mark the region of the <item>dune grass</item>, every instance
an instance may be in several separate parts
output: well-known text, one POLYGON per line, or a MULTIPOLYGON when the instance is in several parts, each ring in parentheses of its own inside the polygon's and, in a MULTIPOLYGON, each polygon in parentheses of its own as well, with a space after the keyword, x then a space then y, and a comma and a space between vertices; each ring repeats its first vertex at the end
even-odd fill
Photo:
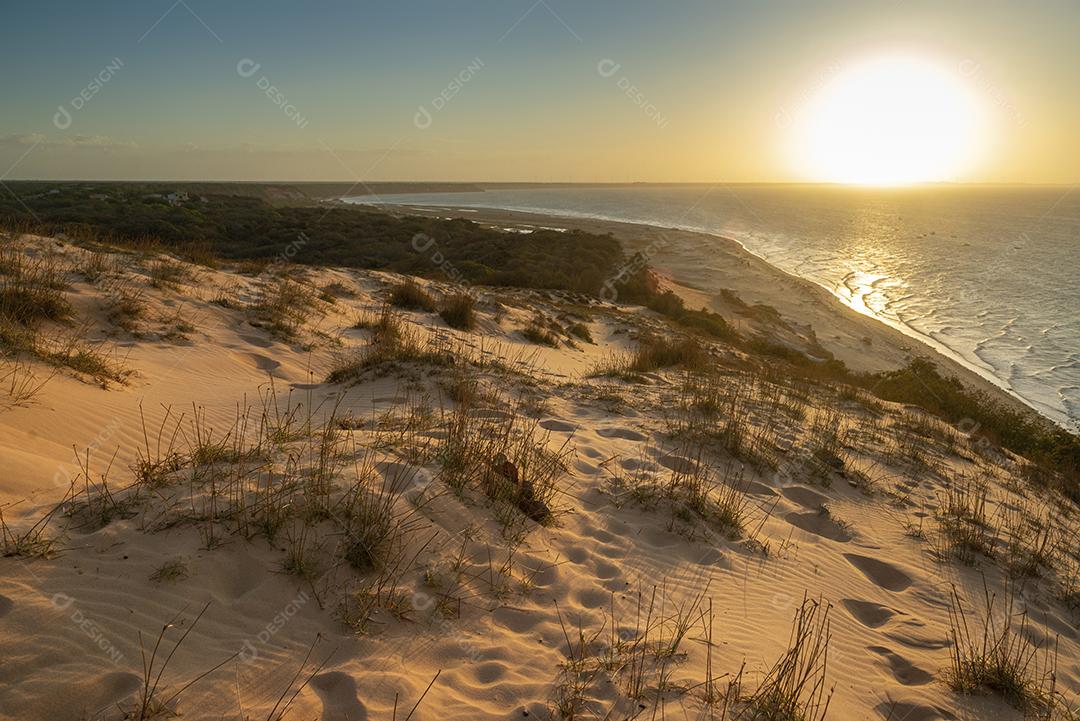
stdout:
POLYGON ((1007 601, 1002 611, 996 611, 996 596, 984 588, 982 619, 970 619, 957 589, 953 585, 950 600, 950 653, 951 665, 944 671, 944 678, 949 687, 960 693, 987 693, 999 696, 1026 714, 1040 718, 1052 718, 1052 712, 1059 700, 1055 682, 1057 657, 1056 644, 1035 645, 1028 641, 1026 612, 1016 613, 1011 594, 1007 593, 1007 601))
POLYGON ((456 329, 470 331, 474 329, 476 324, 476 299, 467 293, 460 292, 449 295, 440 302, 438 311, 441 318, 451 327, 456 329))
POLYGON ((434 311, 436 307, 436 299, 424 289, 412 278, 390 286, 388 297, 389 304, 395 307, 411 310, 434 311))

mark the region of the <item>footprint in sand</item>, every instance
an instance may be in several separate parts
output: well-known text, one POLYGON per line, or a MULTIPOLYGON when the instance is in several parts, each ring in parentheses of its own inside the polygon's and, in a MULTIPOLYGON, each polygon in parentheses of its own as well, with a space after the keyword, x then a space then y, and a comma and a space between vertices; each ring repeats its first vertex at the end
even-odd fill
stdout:
POLYGON ((840 542, 846 542, 852 539, 851 533, 842 525, 827 515, 820 512, 810 511, 803 513, 791 512, 785 516, 785 520, 793 526, 809 533, 840 542))
POLYGON ((800 505, 810 509, 819 509, 827 502, 827 498, 820 493, 809 488, 801 486, 792 486, 780 489, 780 492, 787 498, 800 505))
POLYGON ((872 602, 853 599, 843 599, 842 603, 852 616, 865 626, 872 628, 879 628, 890 620, 897 612, 891 608, 872 602))
POLYGON ((239 335, 239 338, 251 345, 262 348, 269 348, 273 346, 274 342, 268 339, 253 335, 239 335))
POLYGON ((357 688, 355 680, 347 674, 342 672, 329 672, 316 675, 310 680, 310 685, 322 701, 323 707, 321 721, 366 721, 368 717, 366 707, 357 699, 357 688))
POLYGON ((593 475, 597 473, 597 466, 583 459, 577 459, 574 464, 574 470, 578 473, 584 476, 593 475))
POLYGON ((589 556, 588 550, 579 546, 575 546, 567 549, 565 553, 566 557, 574 564, 582 564, 589 556))
POLYGON ((515 633, 522 634, 533 630, 542 621, 541 614, 507 606, 497 608, 492 615, 495 623, 515 633))
POLYGON ((594 609, 607 606, 610 598, 610 594, 599 589, 595 588, 589 588, 576 592, 576 601, 585 608, 594 609))
POLYGON ((908 588, 912 582, 912 578, 894 565, 875 558, 853 554, 844 554, 844 558, 859 570, 872 582, 880 587, 893 592, 899 592, 908 588))
POLYGON ((633 472, 636 471, 654 471, 658 469, 658 466, 650 461, 643 461, 638 458, 627 458, 620 461, 620 465, 624 470, 633 472))
POLYGON ((114 671, 92 679, 84 684, 78 693, 79 701, 86 711, 93 712, 93 717, 102 712, 116 707, 138 691, 142 685, 141 678, 130 672, 114 671))
POLYGON ((505 677, 507 670, 506 664, 498 661, 490 661, 485 663, 477 664, 472 665, 473 674, 479 684, 489 686, 499 682, 505 677))
POLYGON ((398 489, 405 488, 412 484, 416 481, 420 468, 416 466, 390 461, 380 461, 374 464, 379 473, 383 476, 385 487, 389 489, 398 489))
POLYGON ((14 602, 9 598, 3 595, 0 595, 0 618, 6 615, 12 610, 14 606, 14 602))
POLYGON ((598 561, 595 568, 595 574, 598 579, 603 580, 609 580, 615 578, 621 574, 618 567, 612 563, 605 561, 598 561))
POLYGON ((934 679, 932 674, 912 664, 909 660, 885 647, 877 646, 869 646, 868 650, 883 657, 895 679, 903 685, 911 686, 925 685, 934 679))
POLYGON ((942 721, 946 718, 956 718, 950 714, 946 717, 937 709, 924 703, 905 701, 883 701, 876 708, 882 719, 889 721, 942 721))
POLYGON ((671 454, 673 455, 666 455, 658 459, 660 464, 676 473, 685 474, 692 474, 697 470, 698 465, 694 460, 680 456, 671 454))
POLYGON ((258 370, 265 373, 271 373, 279 369, 281 365, 280 362, 262 354, 251 352, 242 352, 233 355, 238 356, 242 361, 253 365, 258 370))
POLYGON ((578 428, 575 424, 555 419, 547 419, 539 423, 539 426, 545 430, 557 432, 573 432, 578 428))
POLYGON ((612 439, 610 438, 634 441, 642 441, 646 440, 647 436, 639 432, 623 428, 600 428, 596 430, 596 434, 604 438, 612 439))
POLYGON ((777 495, 776 491, 771 487, 765 484, 755 481, 754 481, 746 486, 746 491, 751 494, 763 496, 772 497, 777 495))
POLYGON ((884 633, 885 637, 911 648, 926 650, 938 650, 950 646, 952 642, 947 636, 939 635, 920 622, 913 620, 903 621, 895 630, 890 630, 884 633))

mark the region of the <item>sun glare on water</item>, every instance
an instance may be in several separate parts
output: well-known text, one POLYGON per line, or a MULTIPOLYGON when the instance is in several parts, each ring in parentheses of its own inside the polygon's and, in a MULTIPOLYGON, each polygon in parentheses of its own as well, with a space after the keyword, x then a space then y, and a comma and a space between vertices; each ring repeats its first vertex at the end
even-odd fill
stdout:
POLYGON ((979 99, 958 68, 951 69, 917 57, 887 56, 865 60, 840 69, 817 88, 793 118, 790 155, 801 175, 815 181, 871 185, 899 185, 960 179, 978 159, 986 139, 979 99))

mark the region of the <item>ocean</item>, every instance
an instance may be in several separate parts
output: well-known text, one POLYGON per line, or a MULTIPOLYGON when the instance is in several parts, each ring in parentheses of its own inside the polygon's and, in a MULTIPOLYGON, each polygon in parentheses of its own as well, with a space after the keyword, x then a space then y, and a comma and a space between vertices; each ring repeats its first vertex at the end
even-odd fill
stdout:
POLYGON ((935 347, 1004 388, 1050 418, 1074 429, 1080 428, 1080 192, 1076 186, 933 186, 885 189, 803 185, 726 185, 516 188, 456 193, 382 195, 347 198, 349 202, 427 207, 488 208, 639 223, 690 230, 732 239, 778 268, 819 283, 845 303, 935 347))

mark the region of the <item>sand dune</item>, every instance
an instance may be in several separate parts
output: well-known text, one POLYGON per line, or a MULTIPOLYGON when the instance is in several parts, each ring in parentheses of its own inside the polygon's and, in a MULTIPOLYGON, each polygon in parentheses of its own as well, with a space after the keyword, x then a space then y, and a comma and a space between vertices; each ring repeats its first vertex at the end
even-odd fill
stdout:
MULTIPOLYGON (((638 308, 538 292, 476 288, 476 329, 451 329, 435 311, 382 310, 394 275, 353 270, 277 267, 259 276, 128 253, 86 250, 54 239, 26 238, 18 252, 57 259, 77 319, 42 325, 45 338, 85 320, 85 341, 103 355, 106 371, 88 372, 29 361, 37 379, 56 373, 35 395, 0 411, 0 494, 6 538, 0 565, 0 719, 114 719, 178 713, 185 719, 398 719, 412 719, 819 718, 850 719, 1021 719, 1021 703, 986 688, 958 693, 948 677, 956 644, 954 586, 973 629, 981 627, 988 588, 999 628, 1011 600, 1014 638, 1034 655, 1026 677, 1059 718, 1080 689, 1074 586, 1078 573, 1072 503, 1026 481, 1024 460, 981 445, 924 413, 783 374, 747 354, 706 342, 706 368, 655 367, 627 379, 598 373, 648 334, 676 335, 663 318, 638 308), (791 643, 793 619, 804 621, 801 656, 810 683, 792 692, 795 715, 781 716, 765 696, 791 643), (522 332, 541 318, 557 346, 529 342, 522 332), (175 267, 169 282, 154 282, 161 261, 175 267), (57 508, 38 536, 34 523, 57 508), (1056 652, 1056 687, 1046 680, 1056 652), (591 340, 567 331, 576 322, 591 340), (107 268, 91 281, 86 267, 107 268)), ((437 299, 455 289, 435 282, 417 281, 437 299)))

